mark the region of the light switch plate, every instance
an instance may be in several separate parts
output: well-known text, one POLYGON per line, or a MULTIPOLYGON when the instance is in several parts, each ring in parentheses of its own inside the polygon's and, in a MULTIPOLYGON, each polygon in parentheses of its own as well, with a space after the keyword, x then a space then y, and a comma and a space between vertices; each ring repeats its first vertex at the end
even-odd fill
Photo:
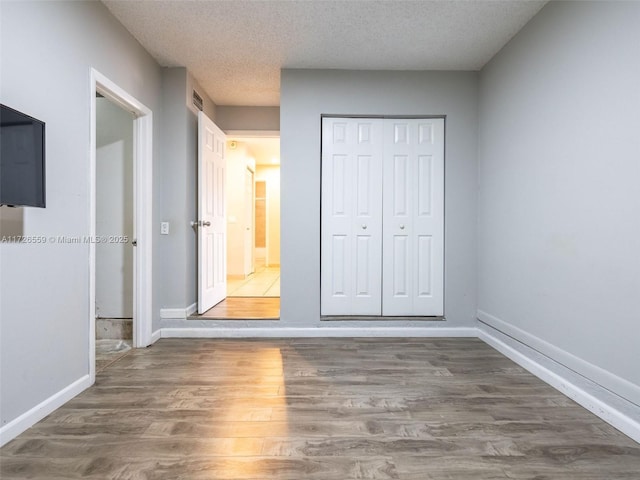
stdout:
POLYGON ((161 232, 159 232, 163 235, 168 235, 169 233, 169 222, 161 222, 161 232))

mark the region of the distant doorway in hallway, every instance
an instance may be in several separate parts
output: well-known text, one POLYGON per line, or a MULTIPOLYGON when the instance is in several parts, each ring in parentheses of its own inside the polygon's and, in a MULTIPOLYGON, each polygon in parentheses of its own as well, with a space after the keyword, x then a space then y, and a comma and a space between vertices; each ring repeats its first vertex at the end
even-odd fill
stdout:
POLYGON ((280 313, 280 141, 278 132, 270 132, 266 134, 227 132, 225 155, 226 160, 227 280, 226 298, 204 313, 189 317, 195 319, 240 320, 278 320, 280 313))
POLYGON ((230 134, 227 139, 227 183, 228 187, 227 216, 228 226, 227 283, 227 297, 240 297, 279 298, 280 294, 280 160, 279 137, 234 136, 230 134))

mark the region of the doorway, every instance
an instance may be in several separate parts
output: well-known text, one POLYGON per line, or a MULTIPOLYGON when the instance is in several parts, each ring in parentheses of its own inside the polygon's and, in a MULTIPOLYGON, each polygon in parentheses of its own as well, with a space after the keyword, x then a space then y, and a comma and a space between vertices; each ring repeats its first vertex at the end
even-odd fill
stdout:
POLYGON ((88 242, 90 271, 89 280, 89 343, 90 361, 89 370, 92 384, 95 380, 96 370, 96 319, 100 316, 112 316, 131 317, 131 344, 133 348, 148 346, 152 340, 152 155, 152 111, 95 69, 91 69, 89 196, 90 200, 89 212, 90 216, 88 242), (122 123, 121 127, 105 131, 103 106, 107 109, 113 123, 122 123), (109 261, 119 264, 123 272, 117 272, 118 268, 109 270, 109 261), (110 206, 110 194, 118 197, 110 206))
POLYGON ((227 296, 251 298, 259 297, 278 298, 280 294, 280 164, 279 137, 230 137, 227 142, 228 227, 227 296))
POLYGON ((100 371, 123 356, 132 348, 133 334, 133 244, 134 232, 133 135, 134 115, 97 92, 96 97, 96 236, 107 241, 96 242, 95 250, 96 260, 96 289, 95 306, 96 328, 96 371, 100 371))
POLYGON ((280 140, 278 135, 261 136, 228 134, 226 146, 227 236, 227 298, 202 315, 206 318, 227 319, 275 319, 279 318, 280 292, 280 140))

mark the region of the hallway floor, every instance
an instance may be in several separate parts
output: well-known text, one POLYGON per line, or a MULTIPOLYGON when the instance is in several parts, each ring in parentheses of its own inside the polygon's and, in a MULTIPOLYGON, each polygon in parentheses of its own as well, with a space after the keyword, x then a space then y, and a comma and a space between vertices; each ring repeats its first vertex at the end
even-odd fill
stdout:
POLYGON ((227 297, 280 297, 280 266, 269 267, 264 265, 256 268, 256 272, 245 278, 229 277, 227 280, 227 297))
POLYGON ((280 314, 280 297, 227 297, 227 298, 202 314, 200 315, 194 314, 188 318, 193 320, 204 319, 231 320, 279 320, 280 314))

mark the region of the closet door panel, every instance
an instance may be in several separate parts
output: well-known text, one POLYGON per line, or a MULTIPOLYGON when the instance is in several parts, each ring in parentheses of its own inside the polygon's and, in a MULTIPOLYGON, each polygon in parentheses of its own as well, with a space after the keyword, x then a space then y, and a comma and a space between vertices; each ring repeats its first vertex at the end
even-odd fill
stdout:
POLYGON ((383 315, 396 316, 443 316, 444 190, 444 119, 385 119, 384 126, 383 190, 384 194, 383 265, 383 315), (398 248, 401 243, 407 248, 398 248))
POLYGON ((380 191, 382 182, 382 120, 376 119, 323 118, 322 133, 321 270, 321 315, 381 315, 382 200, 380 191))
POLYGON ((415 169, 415 183, 413 203, 414 207, 413 222, 413 249, 415 261, 412 315, 439 316, 444 315, 444 151, 444 119, 414 119, 417 141, 414 147, 415 169))
POLYGON ((321 315, 442 316, 444 310, 444 119, 398 119, 324 118, 322 128, 321 315))

